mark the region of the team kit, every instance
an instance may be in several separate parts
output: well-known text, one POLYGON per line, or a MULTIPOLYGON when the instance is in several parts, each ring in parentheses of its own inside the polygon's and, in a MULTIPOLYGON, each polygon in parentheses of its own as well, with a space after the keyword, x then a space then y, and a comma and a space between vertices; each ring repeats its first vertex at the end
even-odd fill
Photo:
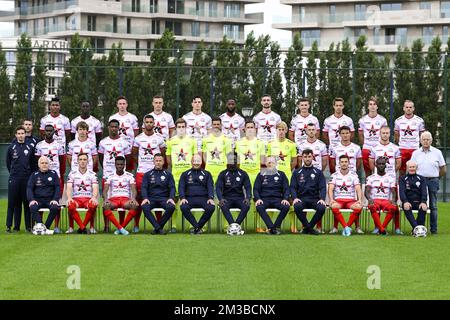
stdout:
MULTIPOLYGON (((60 233, 61 198, 69 210, 69 227, 66 233, 97 233, 94 222, 101 196, 103 201, 104 230, 119 235, 128 235, 127 226, 132 223, 132 232, 138 233, 141 214, 153 225, 152 234, 165 234, 164 226, 172 219, 170 232, 177 232, 176 220, 179 213, 192 225, 191 234, 201 234, 218 206, 228 226, 228 235, 244 234, 242 225, 250 210, 257 212, 256 231, 278 236, 283 221, 288 215, 292 232, 316 235, 323 233, 322 218, 328 206, 334 217, 331 233, 338 233, 340 223, 343 236, 364 232, 360 226, 360 216, 365 202, 374 222, 376 234, 385 235, 388 224, 393 221, 396 233, 401 234, 399 200, 425 184, 399 181, 399 177, 414 173, 414 165, 407 164, 414 150, 419 148, 420 134, 426 130, 423 119, 414 114, 414 103, 408 100, 404 104, 404 115, 395 120, 394 133, 388 125, 386 118, 379 114, 376 97, 372 97, 367 104, 367 114, 360 118, 357 131, 351 118, 344 114, 344 99, 335 97, 333 104, 334 113, 326 118, 322 126, 316 117, 310 113, 310 101, 305 97, 298 101, 296 114, 287 125, 273 109, 271 97, 266 95, 261 98, 261 110, 253 118, 245 119, 237 113, 236 100, 226 100, 226 110, 220 117, 212 118, 202 110, 202 97, 193 97, 191 111, 175 121, 171 114, 163 111, 163 96, 154 96, 152 103, 153 111, 145 116, 140 127, 137 117, 127 111, 128 101, 123 95, 117 99, 117 112, 108 118, 108 136, 103 138, 103 124, 92 115, 89 102, 82 102, 80 115, 71 121, 61 113, 59 98, 51 99, 49 114, 40 120, 41 140, 32 136, 32 123, 28 119, 16 131, 16 138, 8 151, 7 162, 11 177, 20 165, 16 186, 21 183, 27 195, 13 192, 15 178, 10 178, 10 191, 7 224, 9 231, 14 217, 16 231, 20 226, 21 206, 17 202, 23 200, 26 229, 36 234, 60 233), (364 192, 357 172, 364 169, 366 178, 364 192), (43 208, 49 212, 47 221, 43 223, 43 208), (327 169, 331 176, 327 182, 323 173, 327 169), (350 213, 347 221, 342 214, 346 212, 350 213), (297 231, 296 218, 302 223, 297 231), (355 132, 361 145, 355 144, 355 132), (195 215, 196 210, 201 213, 198 220, 195 215), (99 167, 103 176, 98 180, 99 167), (54 230, 49 230, 54 221, 54 230), (69 173, 65 182, 66 169, 69 173)), ((423 214, 415 220, 410 211, 407 217, 414 231, 424 225, 423 214)), ((417 199, 418 206, 427 199, 417 199)))

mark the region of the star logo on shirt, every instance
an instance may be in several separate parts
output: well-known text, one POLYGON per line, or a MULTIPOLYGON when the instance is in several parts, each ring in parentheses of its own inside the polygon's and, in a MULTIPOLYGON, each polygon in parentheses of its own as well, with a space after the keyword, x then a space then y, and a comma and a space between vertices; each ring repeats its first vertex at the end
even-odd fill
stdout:
POLYGON ((285 160, 286 155, 283 154, 281 150, 280 151, 280 152, 278 156, 277 157, 278 159, 276 160, 280 160, 284 162, 285 160))
POLYGON ((55 124, 53 125, 54 129, 54 134, 55 136, 59 136, 59 131, 60 133, 61 128, 57 128, 57 125, 55 124))
POLYGON ((349 159, 349 163, 351 160, 351 159, 355 158, 347 153, 349 152, 346 152, 345 154, 349 159))
POLYGON ((228 133, 230 134, 234 134, 235 130, 236 129, 232 126, 234 125, 230 123, 230 125, 228 129, 228 133))
POLYGON ((380 186, 376 187, 377 189, 377 193, 381 193, 385 194, 385 192, 386 194, 385 189, 387 187, 383 186, 382 182, 380 182, 380 186))
POLYGON ((393 158, 393 156, 389 156, 386 151, 382 157, 382 158, 386 160, 386 164, 390 164, 390 160, 388 159, 393 158))
POLYGON ((49 162, 53 162, 54 161, 54 157, 57 155, 55 153, 54 155, 50 149, 48 152, 48 154, 44 155, 51 161, 49 162))
POLYGON ((186 157, 188 153, 183 151, 183 149, 181 149, 178 153, 177 155, 178 161, 186 161, 186 157))
POLYGON ((300 136, 305 136, 306 134, 307 124, 304 124, 304 127, 299 129, 300 136))
POLYGON ((144 148, 144 156, 147 155, 153 155, 153 152, 154 148, 152 148, 150 144, 147 144, 147 145, 146 149, 144 146, 143 150, 144 148))
POLYGON ((244 154, 245 158, 245 160, 254 160, 254 156, 256 155, 250 152, 252 151, 248 150, 247 153, 244 154))
POLYGON ((163 128, 167 127, 163 125, 158 121, 157 122, 154 128, 154 131, 159 134, 163 134, 162 133, 163 128))
POLYGON ((122 185, 122 184, 120 181, 119 184, 116 185, 116 188, 121 189, 125 189, 128 187, 126 185, 122 185))
POLYGON ((84 153, 82 148, 81 147, 78 153, 76 153, 76 155, 83 154, 84 153))
POLYGON ((273 126, 269 124, 269 121, 267 120, 265 125, 262 126, 262 128, 263 128, 265 132, 271 133, 271 129, 273 126))
POLYGON ((108 151, 109 155, 110 155, 109 160, 115 159, 120 153, 120 151, 117 151, 115 147, 112 147, 114 148, 110 151, 108 151))
POLYGON ((196 133, 200 134, 201 133, 201 129, 202 129, 205 127, 200 125, 196 121, 194 125, 190 125, 191 129, 191 134, 195 134, 196 133))
POLYGON ((87 191, 87 189, 90 185, 89 184, 85 184, 83 180, 79 185, 78 187, 78 191, 87 191))
POLYGON ((348 192, 348 186, 345 184, 345 180, 342 185, 339 187, 341 192, 343 191, 344 192, 348 192))
POLYGON ((219 159, 220 161, 220 155, 222 152, 218 150, 218 149, 216 146, 214 150, 210 152, 211 154, 212 159, 214 160, 215 159, 219 159))
POLYGON ((375 129, 373 125, 372 126, 369 130, 368 128, 369 137, 376 136, 378 131, 379 131, 379 129, 375 129))
POLYGON ((338 138, 339 137, 340 125, 335 129, 332 130, 335 132, 335 138, 338 138))
POLYGON ((127 135, 127 131, 129 128, 130 127, 126 127, 125 124, 126 123, 122 123, 119 129, 119 135, 127 135))
POLYGON ((413 136, 413 132, 417 130, 413 129, 411 129, 409 125, 408 125, 406 129, 401 129, 402 132, 403 130, 404 136, 410 135, 408 136, 413 136))

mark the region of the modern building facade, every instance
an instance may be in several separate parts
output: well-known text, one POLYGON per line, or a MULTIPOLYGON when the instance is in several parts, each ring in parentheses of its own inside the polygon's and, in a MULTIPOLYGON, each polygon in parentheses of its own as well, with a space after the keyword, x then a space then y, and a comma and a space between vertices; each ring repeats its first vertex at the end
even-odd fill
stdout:
POLYGON ((449 37, 450 16, 450 1, 431 0, 427 1, 408 0, 404 1, 384 1, 362 0, 357 1, 341 0, 330 1, 324 0, 281 0, 281 4, 292 5, 292 19, 280 19, 272 27, 292 31, 293 37, 296 32, 299 32, 306 48, 310 48, 315 40, 319 43, 319 49, 327 49, 331 43, 335 43, 348 38, 352 44, 362 35, 367 35, 368 44, 370 48, 380 52, 389 52, 397 50, 398 45, 404 45, 411 46, 414 40, 421 38, 425 45, 429 45, 435 36, 439 36, 445 45, 449 37))
POLYGON ((128 49, 125 56, 126 60, 147 61, 147 49, 152 49, 156 41, 166 29, 173 31, 177 41, 185 40, 188 49, 193 49, 202 40, 208 43, 216 43, 222 41, 223 35, 239 44, 244 44, 244 26, 248 24, 259 24, 263 22, 263 13, 245 14, 245 4, 261 3, 265 0, 212 0, 206 1, 182 0, 69 0, 15 0, 15 12, 0 12, 0 21, 13 21, 16 36, 26 31, 31 37, 42 37, 69 41, 71 36, 78 32, 82 38, 89 38, 93 47, 100 53, 121 41, 124 49, 128 49))

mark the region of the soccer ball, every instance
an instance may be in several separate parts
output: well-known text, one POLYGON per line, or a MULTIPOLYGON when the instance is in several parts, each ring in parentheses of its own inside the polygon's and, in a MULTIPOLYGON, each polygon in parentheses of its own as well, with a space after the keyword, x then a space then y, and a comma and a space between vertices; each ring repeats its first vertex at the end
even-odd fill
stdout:
POLYGON ((413 236, 416 237, 426 237, 427 235, 427 229, 426 227, 422 225, 419 225, 415 227, 413 231, 413 236))
POLYGON ((229 225, 227 229, 227 234, 232 236, 237 235, 243 235, 244 233, 244 231, 242 230, 240 225, 236 223, 233 223, 229 225))
POLYGON ((47 231, 47 230, 46 226, 42 223, 37 223, 33 228, 32 234, 33 233, 35 235, 45 235, 47 231))

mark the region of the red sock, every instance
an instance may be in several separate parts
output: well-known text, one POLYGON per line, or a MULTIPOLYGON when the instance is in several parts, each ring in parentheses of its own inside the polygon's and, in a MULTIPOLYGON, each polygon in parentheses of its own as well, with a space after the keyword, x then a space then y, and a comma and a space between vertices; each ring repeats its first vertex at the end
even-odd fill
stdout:
MULTIPOLYGON (((351 226, 359 217, 359 213, 355 212, 353 212, 350 216, 348 221, 347 224, 349 226, 351 226)), ((356 223, 355 224, 356 226, 356 223)))
MULTIPOLYGON (((360 213, 361 211, 358 212, 358 210, 354 210, 354 214, 356 214, 356 218, 353 221, 355 225, 356 228, 359 228, 360 226, 360 213)), ((350 225, 352 224, 348 223, 349 226, 352 226, 350 225)), ((350 218, 349 219, 350 221, 350 218)))
POLYGON ((136 211, 136 216, 134 218, 134 226, 139 227, 140 220, 141 214, 141 208, 139 207, 136 211))
POLYGON ((384 230, 386 227, 392 219, 394 215, 391 213, 387 213, 384 221, 382 226, 384 230))
POLYGON ((82 221, 78 212, 75 209, 74 213, 73 211, 71 215, 72 217, 72 222, 74 219, 82 230, 83 228, 84 230, 85 226, 82 221))
POLYGON ((338 222, 339 222, 336 217, 335 215, 333 218, 334 224, 334 228, 336 228, 337 230, 338 226, 338 222))
POLYGON ((128 214, 125 219, 123 223, 121 223, 121 225, 124 229, 132 219, 136 216, 137 212, 138 211, 133 210, 129 210, 128 214))
POLYGON ((316 225, 318 229, 322 229, 322 219, 318 221, 316 225))
POLYGON ((109 228, 109 220, 107 216, 106 217, 105 213, 103 214, 104 220, 104 224, 105 228, 109 228))
POLYGON ((371 213, 375 225, 379 230, 379 231, 383 232, 384 230, 383 226, 382 226, 380 218, 380 214, 375 210, 371 211, 371 213))
POLYGON ((95 216, 95 210, 91 209, 88 209, 88 210, 85 217, 84 222, 83 222, 86 227, 89 222, 91 223, 91 229, 93 226, 93 219, 94 221, 93 217, 95 216))
POLYGON ((70 216, 69 214, 69 227, 73 229, 74 227, 74 219, 71 214, 70 216))
MULTIPOLYGON (((337 208, 333 208, 332 211, 334 215, 335 221, 336 221, 340 222, 343 227, 347 227, 347 225, 344 218, 337 208)), ((337 228, 337 224, 336 227, 334 228, 337 228)))
POLYGON ((119 211, 119 221, 122 226, 125 218, 125 211, 119 211))
POLYGON ((111 210, 105 210, 104 212, 104 216, 110 221, 112 222, 114 226, 118 229, 121 229, 122 227, 113 214, 111 210))

